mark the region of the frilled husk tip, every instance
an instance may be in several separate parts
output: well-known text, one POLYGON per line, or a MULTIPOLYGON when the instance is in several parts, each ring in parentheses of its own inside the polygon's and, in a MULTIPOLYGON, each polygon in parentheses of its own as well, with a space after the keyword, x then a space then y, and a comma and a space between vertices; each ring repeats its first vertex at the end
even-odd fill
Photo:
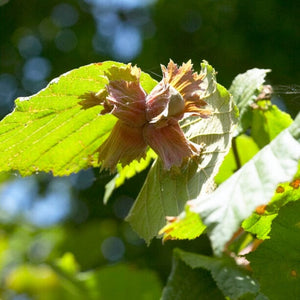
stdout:
POLYGON ((94 95, 89 95, 85 104, 91 106, 99 104, 103 106, 102 114, 111 113, 119 119, 108 138, 99 148, 99 160, 102 164, 102 168, 114 171, 118 163, 125 165, 134 160, 138 160, 144 156, 147 146, 151 147, 161 159, 165 169, 169 170, 174 166, 181 166, 184 161, 201 154, 202 146, 191 142, 187 140, 177 121, 188 116, 199 116, 205 119, 211 115, 211 111, 206 108, 207 103, 203 99, 203 89, 202 84, 206 74, 193 72, 193 66, 190 61, 179 67, 171 60, 167 67, 162 66, 163 78, 148 95, 140 84, 140 69, 129 64, 124 68, 112 67, 106 75, 109 81, 105 89, 94 95))

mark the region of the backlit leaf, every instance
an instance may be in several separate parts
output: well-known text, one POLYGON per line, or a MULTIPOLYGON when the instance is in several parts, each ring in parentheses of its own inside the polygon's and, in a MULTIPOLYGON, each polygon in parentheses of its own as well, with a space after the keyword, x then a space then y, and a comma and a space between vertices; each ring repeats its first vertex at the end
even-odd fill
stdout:
POLYGON ((295 174, 297 170, 300 157, 300 113, 292 125, 288 128, 280 133, 272 142, 256 154, 256 156, 247 163, 227 180, 220 185, 212 194, 200 197, 191 203, 192 210, 199 213, 203 222, 208 228, 208 234, 211 240, 214 251, 217 255, 221 255, 225 244, 229 241, 233 234, 239 227, 242 221, 251 215, 257 206, 267 204, 271 199, 278 183, 290 180, 295 174))
MULTIPOLYGON (((122 63, 109 62, 87 65, 64 74, 50 82, 47 87, 31 97, 17 99, 14 111, 3 119, 0 124, 0 171, 18 170, 23 175, 28 175, 41 171, 47 172, 52 171, 54 175, 67 175, 85 168, 99 166, 97 154, 95 152, 101 144, 108 136, 116 121, 115 117, 109 114, 100 116, 101 106, 97 105, 86 109, 80 104, 89 92, 97 92, 105 87, 108 81, 104 74, 107 69, 114 65, 118 67, 126 66, 122 63)), ((141 78, 141 84, 148 93, 156 83, 149 75, 142 73, 141 78)))
POLYGON ((191 203, 192 210, 199 213, 202 220, 208 228, 208 234, 211 240, 214 251, 217 255, 221 255, 225 244, 229 241, 233 234, 239 227, 242 221, 251 215, 255 208, 260 205, 267 204, 271 199, 278 184, 292 179, 297 170, 300 157, 300 113, 291 126, 287 129, 281 132, 270 144, 265 147, 252 159, 226 181, 221 184, 212 194, 200 197, 191 203))
MULTIPOLYGON (((244 134, 236 137, 235 140, 236 144, 237 152, 241 165, 243 165, 247 162, 260 150, 252 138, 244 134), (244 150, 247 149, 247 151, 244 150)), ((238 168, 238 167, 232 148, 231 148, 229 152, 226 156, 220 168, 218 173, 215 178, 215 183, 219 184, 229 178, 238 168)))
POLYGON ((251 124, 252 116, 252 111, 251 105, 255 100, 259 94, 262 88, 265 78, 266 74, 271 71, 267 69, 260 69, 254 68, 242 74, 237 75, 233 81, 229 91, 233 96, 235 102, 240 112, 239 132, 243 132, 247 130, 251 124))
POLYGON ((178 216, 179 217, 174 217, 169 220, 167 225, 161 229, 159 233, 164 235, 162 240, 175 239, 194 239, 202 234, 206 227, 202 222, 198 214, 190 211, 189 206, 185 206, 185 211, 178 216))
POLYGON ((271 140, 275 138, 281 131, 290 126, 293 121, 290 115, 278 109, 277 105, 272 105, 267 101, 262 101, 258 104, 257 108, 252 111, 253 116, 252 118, 251 135, 259 147, 261 148, 268 144, 271 140))
POLYGON ((269 203, 264 207, 263 211, 260 211, 257 207, 255 212, 248 218, 243 222, 242 227, 247 231, 253 234, 255 234, 258 239, 265 239, 269 238, 269 232, 270 232, 273 219, 277 217, 279 209, 283 206, 290 202, 300 200, 300 163, 298 169, 298 170, 292 181, 284 183, 280 183, 277 187, 274 195, 269 203))

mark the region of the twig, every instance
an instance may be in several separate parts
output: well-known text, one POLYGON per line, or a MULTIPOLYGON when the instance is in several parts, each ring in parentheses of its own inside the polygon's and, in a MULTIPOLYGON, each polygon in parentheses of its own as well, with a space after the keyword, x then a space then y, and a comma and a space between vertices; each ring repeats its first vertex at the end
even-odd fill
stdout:
POLYGON ((238 152, 237 147, 236 141, 236 137, 235 136, 232 140, 232 148, 236 164, 237 168, 236 170, 240 169, 241 167, 241 163, 238 152))

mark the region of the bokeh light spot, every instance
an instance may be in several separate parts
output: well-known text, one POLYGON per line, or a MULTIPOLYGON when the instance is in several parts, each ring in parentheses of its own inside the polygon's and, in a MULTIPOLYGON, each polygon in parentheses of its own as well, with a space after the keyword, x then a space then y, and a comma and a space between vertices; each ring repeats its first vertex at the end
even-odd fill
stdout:
POLYGON ((51 236, 45 236, 47 237, 41 235, 35 239, 28 250, 28 256, 31 261, 36 262, 41 262, 45 259, 46 259, 52 250, 54 245, 54 237, 50 235, 51 236))
POLYGON ((27 219, 32 223, 38 226, 45 227, 53 225, 61 221, 69 214, 70 210, 70 197, 69 184, 63 180, 58 179, 52 181, 49 186, 47 190, 47 194, 43 197, 36 201, 26 215, 27 219))
POLYGON ((124 61, 129 61, 131 60, 138 55, 141 49, 142 43, 140 31, 135 27, 133 26, 128 25, 124 26, 119 26, 118 30, 115 33, 114 39, 113 41, 112 50, 114 58, 123 60, 124 61))
POLYGON ((98 32, 103 36, 108 37, 109 37, 114 34, 115 31, 117 26, 121 23, 120 22, 118 15, 114 12, 108 12, 104 14, 98 14, 100 15, 96 16, 98 22, 97 27, 98 32))
POLYGON ((102 7, 100 8, 105 9, 119 9, 117 10, 124 9, 133 9, 147 6, 155 2, 157 0, 142 0, 144 1, 138 0, 125 0, 127 1, 121 0, 109 0, 111 1, 103 0, 86 0, 86 2, 96 6, 102 7))
POLYGON ((14 97, 17 90, 17 83, 16 78, 12 75, 4 73, 0 75, 0 105, 7 105, 14 97))
POLYGON ((78 190, 83 190, 89 188, 94 182, 96 179, 93 171, 91 168, 87 170, 81 170, 80 172, 71 174, 69 177, 71 183, 74 188, 78 190))
POLYGON ((23 96, 26 90, 27 91, 31 94, 34 94, 38 92, 42 89, 46 87, 48 82, 44 80, 40 81, 33 81, 29 79, 23 78, 22 81, 22 85, 25 90, 22 94, 23 96))
POLYGON ((53 40, 57 34, 59 29, 53 22, 54 21, 50 18, 46 18, 42 20, 38 27, 40 33, 43 39, 48 40, 53 40))
POLYGON ((109 47, 108 42, 105 42, 103 37, 101 35, 97 34, 93 37, 92 43, 94 50, 99 53, 104 53, 109 50, 108 49, 109 47))
POLYGON ((78 13, 76 9, 71 5, 66 3, 61 3, 53 8, 52 15, 51 14, 54 23, 58 26, 63 27, 69 27, 75 25, 78 20, 78 13))
POLYGON ((117 198, 114 204, 114 212, 116 216, 122 219, 125 219, 134 201, 134 199, 124 195, 117 198))
POLYGON ((15 181, 8 182, 2 186, 0 194, 0 200, 1 198, 0 204, 1 210, 5 211, 5 216, 2 217, 14 217, 29 209, 31 205, 31 199, 35 198, 37 194, 38 190, 37 182, 31 177, 27 178, 13 180, 15 181))
POLYGON ((61 31, 56 35, 55 42, 56 46, 60 51, 65 52, 69 52, 75 49, 77 45, 77 39, 76 35, 73 31, 69 29, 66 29, 61 31))
POLYGON ((123 256, 125 251, 125 247, 123 242, 120 238, 112 236, 107 238, 102 242, 101 249, 102 253, 105 258, 110 261, 113 262, 120 260, 123 256))
POLYGON ((41 57, 33 57, 35 58, 28 59, 25 64, 23 68, 24 77, 27 79, 34 81, 41 81, 47 78, 49 75, 51 71, 51 66, 50 61, 46 59, 41 57))
POLYGON ((18 47, 20 53, 24 58, 28 58, 34 56, 39 56, 42 50, 42 45, 37 37, 30 35, 28 35, 23 37, 19 40, 18 47))

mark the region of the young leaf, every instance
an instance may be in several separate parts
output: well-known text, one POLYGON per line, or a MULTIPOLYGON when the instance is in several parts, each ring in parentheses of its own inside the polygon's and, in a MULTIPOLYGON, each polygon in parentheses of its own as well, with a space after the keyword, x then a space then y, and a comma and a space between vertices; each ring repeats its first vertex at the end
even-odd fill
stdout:
POLYGON ((271 71, 268 69, 260 69, 254 68, 242 74, 237 75, 233 81, 229 91, 233 96, 235 102, 240 112, 240 122, 239 133, 244 132, 248 129, 251 124, 252 115, 251 112, 251 105, 255 100, 259 94, 262 88, 263 82, 264 84, 266 74, 271 71))
MULTIPOLYGON (((251 159, 259 150, 258 146, 257 146, 252 137, 243 134, 236 137, 235 140, 237 150, 241 166, 243 165, 251 159), (244 151, 245 148, 248 151, 244 151)), ((226 156, 220 168, 218 173, 215 178, 216 184, 219 184, 229 178, 238 168, 238 166, 232 148, 231 148, 229 152, 226 156)))
POLYGON ((164 241, 170 239, 194 239, 202 234, 206 227, 202 222, 198 214, 190 211, 189 206, 185 206, 185 211, 181 213, 178 217, 174 217, 169 220, 167 225, 160 230, 159 234, 164 234, 163 239, 164 241))
POLYGON ((257 108, 253 109, 252 114, 253 114, 252 121, 251 131, 251 135, 259 147, 262 148, 266 145, 273 139, 283 130, 289 126, 290 126, 293 121, 290 115, 280 110, 276 105, 272 105, 267 101, 262 101, 257 103, 257 108))
MULTIPOLYGON (((97 92, 105 87, 108 81, 104 74, 113 65, 119 67, 125 66, 123 63, 109 62, 87 65, 64 74, 50 82, 46 88, 31 97, 17 99, 14 111, 0 122, 0 171, 18 170, 23 175, 29 175, 35 172, 43 171, 47 172, 52 171, 54 175, 60 176, 69 174, 91 166, 99 166, 97 154, 95 152, 107 137, 116 121, 115 117, 109 114, 100 116, 101 106, 85 107, 81 104, 89 92, 97 92)), ((146 91, 150 91, 156 83, 149 75, 141 73, 141 84, 146 91)))
POLYGON ((258 214, 260 213, 255 212, 248 218, 242 223, 242 228, 243 226, 244 230, 253 234, 256 235, 257 239, 263 240, 269 238, 269 233, 271 229, 272 221, 276 218, 277 214, 275 213, 270 213, 266 211, 265 211, 263 215, 258 214))
POLYGON ((278 217, 273 221, 270 239, 263 242, 257 249, 257 250, 247 255, 247 257, 253 270, 253 275, 259 280, 261 287, 261 291, 272 300, 291 299, 298 299, 300 294, 300 263, 299 259, 300 231, 300 200, 289 204, 280 209, 278 217))
POLYGON ((173 257, 172 270, 167 283, 163 290, 162 300, 212 300, 210 299, 219 300, 224 300, 224 297, 220 291, 217 287, 211 275, 207 270, 201 269, 193 269, 182 261, 175 252, 173 257))
POLYGON ((275 193, 271 200, 269 204, 262 207, 263 208, 261 211, 259 206, 254 213, 242 223, 242 227, 247 231, 253 234, 255 234, 258 239, 268 239, 273 219, 277 217, 279 209, 283 206, 290 202, 300 200, 300 163, 296 174, 291 182, 281 183, 277 186, 275 193))
POLYGON ((230 239, 233 234, 238 228, 241 222, 253 212, 257 206, 267 204, 270 200, 278 183, 291 180, 296 172, 300 158, 300 113, 292 125, 287 129, 281 132, 270 144, 265 147, 252 159, 226 181, 221 184, 213 193, 206 196, 199 197, 191 203, 192 210, 199 213, 203 222, 208 228, 208 234, 211 240, 214 251, 218 256, 222 253, 224 246, 230 239))
POLYGON ((205 147, 202 156, 202 161, 198 164, 192 161, 183 168, 176 174, 163 170, 159 160, 156 161, 150 171, 139 195, 127 218, 134 230, 149 243, 151 239, 157 235, 159 231, 165 224, 165 220, 166 216, 176 216, 180 214, 184 208, 186 201, 196 198, 199 194, 208 192, 213 190, 214 186, 214 178, 224 157, 227 153, 230 147, 232 134, 237 118, 237 113, 236 108, 227 90, 219 84, 213 94, 205 99, 213 111, 212 115, 209 119, 189 118, 183 122, 182 127, 185 132, 187 138, 199 144, 204 143, 205 147))
POLYGON ((228 257, 219 258, 206 256, 193 253, 186 252, 178 249, 177 248, 175 254, 189 266, 194 269, 201 268, 210 271, 213 278, 215 280, 218 287, 221 290, 225 297, 229 297, 231 300, 240 299, 240 297, 248 294, 257 295, 259 291, 259 286, 257 282, 251 278, 247 271, 236 265, 235 261, 228 257))

